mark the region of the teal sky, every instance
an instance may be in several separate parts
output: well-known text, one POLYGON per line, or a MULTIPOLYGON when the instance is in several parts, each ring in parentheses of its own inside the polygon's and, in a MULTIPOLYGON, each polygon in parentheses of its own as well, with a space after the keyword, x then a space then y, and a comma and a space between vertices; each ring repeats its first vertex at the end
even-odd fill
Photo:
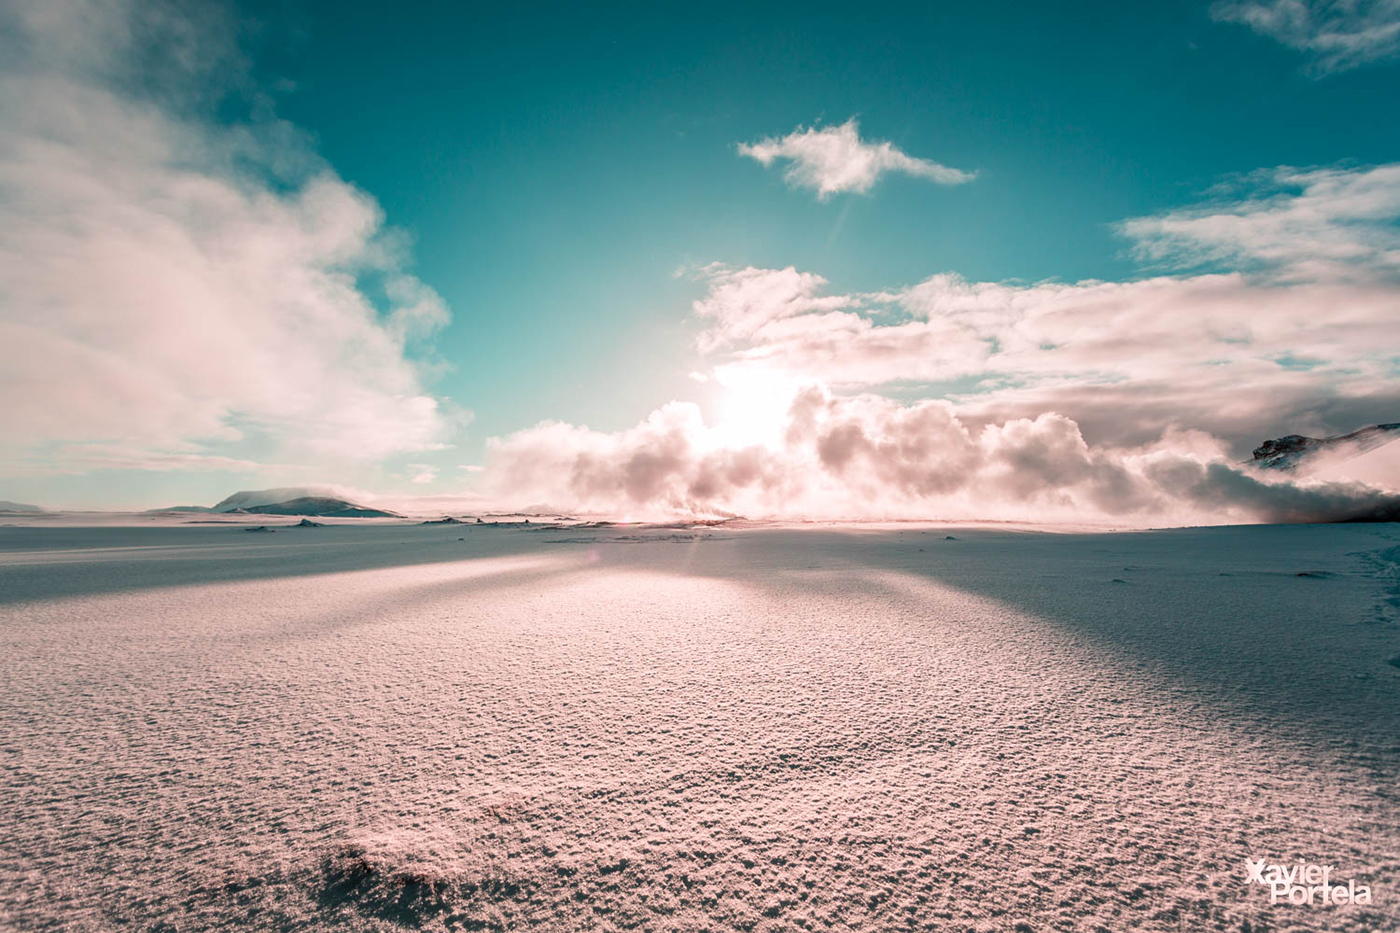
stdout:
POLYGON ((1239 26, 1211 21, 1206 4, 993 3, 901 5, 889 9, 802 5, 540 9, 434 4, 386 11, 381 4, 330 3, 248 8, 259 28, 251 45, 263 86, 291 85, 275 95, 279 114, 314 134, 317 148, 344 178, 376 196, 392 224, 412 233, 417 275, 443 295, 454 315, 437 348, 452 367, 434 387, 476 412, 462 451, 476 456, 484 439, 551 417, 610 431, 633 424, 664 399, 696 393, 684 374, 699 367, 687 342, 689 303, 704 289, 672 275, 680 266, 713 262, 817 271, 842 290, 893 288, 948 270, 972 280, 1122 278, 1137 271, 1110 224, 1198 201, 1221 177, 1267 166, 1386 162, 1400 153, 1396 68, 1374 67, 1316 79, 1303 72, 1299 54, 1239 26), (863 135, 893 142, 907 153, 980 172, 977 182, 952 189, 901 176, 886 176, 871 195, 842 195, 823 203, 786 187, 778 173, 736 156, 735 144, 858 115, 863 135))
MULTIPOLYGON (((1400 76, 1391 47, 1336 65, 1281 31, 1231 21, 1208 3, 933 3, 905 7, 787 4, 623 7, 291 2, 229 4, 218 26, 242 54, 234 94, 199 97, 193 118, 212 131, 276 117, 297 128, 334 174, 378 203, 387 226, 406 238, 406 271, 441 296, 451 318, 429 342, 409 344, 409 358, 430 364, 423 391, 472 413, 446 449, 392 453, 327 481, 392 490, 453 493, 463 465, 482 464, 488 441, 551 419, 610 433, 627 429, 671 399, 699 402, 707 417, 719 415, 718 390, 688 375, 713 369, 695 342, 706 325, 691 310, 711 285, 694 271, 709 264, 818 273, 832 295, 893 292, 948 272, 974 283, 1129 282, 1184 267, 1150 263, 1114 225, 1186 210, 1220 197, 1221 185, 1284 165, 1353 173, 1400 157, 1400 124, 1393 118, 1400 76), (855 119, 866 141, 887 141, 908 155, 977 174, 959 186, 888 172, 869 190, 819 198, 738 151, 738 145, 855 119), (421 491, 404 483, 416 463, 440 477, 421 491)), ((0 497, 68 505, 147 505, 218 499, 226 489, 278 478, 272 441, 213 442, 204 427, 165 450, 232 456, 246 465, 182 470, 102 466, 11 470, 0 497)), ((901 398, 976 375, 959 370, 947 380, 896 378, 878 392, 901 398)), ((1241 263, 1216 251, 1194 270, 1229 271, 1241 263)), ((58 448, 40 441, 15 461, 28 465, 58 448)), ((161 91, 159 74, 137 70, 135 82, 161 91)), ((1310 358, 1301 344, 1275 357, 1310 358)))

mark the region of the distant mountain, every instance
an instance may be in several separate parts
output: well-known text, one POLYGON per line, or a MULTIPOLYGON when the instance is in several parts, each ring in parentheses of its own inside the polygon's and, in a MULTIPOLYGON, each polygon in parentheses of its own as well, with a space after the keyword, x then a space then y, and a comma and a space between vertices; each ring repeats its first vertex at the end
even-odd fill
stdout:
POLYGON ((33 505, 0 500, 0 512, 40 513, 46 511, 41 507, 33 505))
POLYGON ((211 508, 186 506, 155 510, 159 512, 198 512, 351 518, 403 517, 396 513, 364 506, 336 495, 331 487, 287 487, 259 490, 243 490, 226 497, 211 508))
POLYGON ((1400 422, 1369 426, 1344 435, 1317 438, 1295 434, 1268 440, 1253 451, 1252 465, 1259 468, 1292 472, 1311 461, 1330 455, 1346 458, 1366 453, 1400 438, 1400 422))
POLYGON ((253 507, 277 504, 300 498, 318 497, 333 498, 335 491, 328 487, 319 486, 315 487, 287 487, 258 490, 248 490, 236 492, 217 503, 212 510, 218 512, 226 512, 238 508, 249 509, 253 507))
POLYGON ((145 510, 145 514, 155 514, 167 512, 211 513, 218 511, 210 507, 196 506, 174 506, 161 508, 145 510))
POLYGON ((239 511, 254 514, 330 517, 343 518, 399 517, 396 513, 361 506, 347 500, 333 497, 309 496, 302 496, 279 502, 242 507, 239 511))

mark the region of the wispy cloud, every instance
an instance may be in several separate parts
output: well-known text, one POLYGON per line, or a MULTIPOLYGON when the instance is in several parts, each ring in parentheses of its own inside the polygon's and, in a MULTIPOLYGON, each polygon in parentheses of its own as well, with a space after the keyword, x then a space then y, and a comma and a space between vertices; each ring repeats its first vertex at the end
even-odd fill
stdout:
POLYGON ((82 451, 119 448, 131 464, 209 463, 231 468, 287 455, 304 464, 374 459, 441 446, 452 424, 452 411, 426 391, 409 347, 448 321, 442 299, 412 275, 374 200, 334 175, 294 128, 274 119, 253 118, 231 125, 204 118, 238 81, 217 69, 236 68, 237 54, 221 46, 220 31, 174 14, 167 5, 57 3, 9 6, 0 25, 0 206, 0 372, 6 399, 25 401, 0 407, 0 431, 9 461, 50 461, 56 471, 93 460, 82 451))
POLYGON ((828 282, 818 274, 798 272, 793 266, 780 270, 750 268, 736 269, 720 263, 714 263, 696 270, 698 276, 708 281, 709 293, 692 304, 697 316, 711 320, 714 324, 700 335, 700 349, 707 351, 755 337, 759 331, 778 321, 810 313, 838 309, 854 301, 850 296, 817 296, 828 282))
POLYGON ((130 448, 112 444, 72 443, 39 455, 0 460, 0 474, 8 476, 40 476, 61 473, 75 475, 97 470, 136 470, 150 472, 178 472, 182 473, 214 471, 250 474, 268 468, 284 471, 298 469, 293 465, 261 463, 255 461, 180 450, 159 450, 146 447, 130 448))
POLYGON ((1212 263, 1230 263, 1282 279, 1307 280, 1386 277, 1400 272, 1400 162, 1368 168, 1276 168, 1249 175, 1232 185, 1226 196, 1199 207, 1129 220, 1119 225, 1120 232, 1134 241, 1138 258, 1170 267, 1187 268, 1212 263))
POLYGON ((1215 4, 1210 13, 1216 20, 1243 24, 1262 34, 1309 55, 1311 72, 1319 76, 1342 71, 1394 57, 1400 49, 1400 0, 1272 0, 1268 2, 1229 0, 1215 4))
POLYGON ((800 128, 782 138, 766 138, 755 143, 738 145, 738 152, 768 166, 780 161, 788 163, 783 175, 791 186, 816 189, 818 199, 824 200, 837 193, 847 192, 866 193, 886 173, 901 173, 947 185, 963 184, 972 180, 976 173, 952 168, 927 159, 909 156, 890 143, 861 140, 857 120, 853 118, 838 126, 800 128))

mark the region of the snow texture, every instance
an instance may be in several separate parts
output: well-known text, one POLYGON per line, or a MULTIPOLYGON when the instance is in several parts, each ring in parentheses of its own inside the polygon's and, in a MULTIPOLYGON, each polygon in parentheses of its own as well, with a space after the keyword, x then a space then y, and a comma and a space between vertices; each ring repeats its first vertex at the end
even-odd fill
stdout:
POLYGON ((735 524, 690 530, 594 525, 583 536, 502 526, 368 525, 256 536, 222 525, 0 528, 0 928, 74 930, 858 930, 1386 930, 1400 922, 1400 670, 1388 662, 1400 652, 1400 538, 1392 526, 1253 526, 1111 534, 1060 534, 949 526, 765 527, 735 524), (1375 892, 1371 906, 1269 906, 1266 890, 1245 884, 1245 858, 1320 861, 1375 892))

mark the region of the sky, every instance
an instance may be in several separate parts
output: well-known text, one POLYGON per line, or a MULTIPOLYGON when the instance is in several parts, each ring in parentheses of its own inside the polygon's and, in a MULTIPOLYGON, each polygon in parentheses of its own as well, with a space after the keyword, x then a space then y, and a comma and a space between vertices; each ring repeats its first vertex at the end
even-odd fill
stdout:
POLYGON ((138 508, 212 503, 237 488, 326 483, 366 498, 424 496, 641 514, 667 510, 847 516, 1186 515, 1250 499, 1227 469, 1267 436, 1338 433, 1400 417, 1400 124, 1400 1, 926 4, 916 10, 782 5, 487 8, 472 4, 0 2, 0 498, 59 508, 138 508))

